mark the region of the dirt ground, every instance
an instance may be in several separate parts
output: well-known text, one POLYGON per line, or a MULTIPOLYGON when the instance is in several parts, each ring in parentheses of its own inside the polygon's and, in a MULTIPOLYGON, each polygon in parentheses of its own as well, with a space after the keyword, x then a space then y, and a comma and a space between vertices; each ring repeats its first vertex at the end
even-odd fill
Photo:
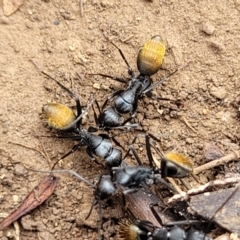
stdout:
MULTIPOLYGON (((56 1, 26 0, 21 8, 9 17, 5 17, 0 8, 0 94, 1 98, 0 119, 0 149, 1 153, 0 168, 0 213, 10 213, 24 198, 30 190, 38 184, 45 174, 34 172, 28 169, 49 170, 51 164, 41 154, 43 147, 53 163, 71 148, 74 142, 52 138, 37 138, 36 135, 52 135, 41 118, 41 107, 50 100, 74 106, 74 101, 55 84, 41 74, 32 64, 32 60, 41 68, 78 93, 83 105, 87 106, 91 92, 102 104, 105 98, 116 89, 123 87, 119 83, 96 76, 88 77, 84 73, 102 73, 119 76, 127 76, 127 68, 118 51, 106 40, 105 35, 123 51, 132 68, 137 71, 136 59, 139 48, 146 40, 155 35, 161 35, 167 47, 167 51, 162 69, 152 77, 155 81, 188 61, 189 65, 155 90, 155 94, 168 98, 181 100, 181 106, 177 107, 164 101, 156 101, 146 98, 140 103, 137 121, 141 121, 145 130, 157 134, 165 134, 166 138, 161 138, 161 147, 165 152, 172 151, 180 152, 190 157, 196 167, 206 162, 205 149, 211 144, 218 147, 224 155, 239 150, 239 120, 238 116, 240 97, 240 66, 240 0, 195 1, 159 0, 147 1, 105 0, 83 1, 82 17, 79 1, 56 1)), ((67 175, 60 175, 56 191, 44 204, 18 221, 20 225, 20 239, 96 239, 96 231, 98 215, 95 209, 88 222, 83 221, 90 207, 92 199, 92 190, 83 183, 67 175)), ((83 147, 65 160, 58 168, 73 169, 90 180, 94 179, 103 169, 90 160, 83 147)), ((197 175, 201 183, 223 176, 235 165, 231 163, 197 175)), ((113 204, 105 213, 104 218, 113 217, 118 218, 122 217, 117 204, 113 204)), ((14 239, 15 230, 12 226, 0 234, 0 239, 14 239)), ((134 134, 130 133, 119 137, 120 141, 126 145, 132 141, 134 134)), ((88 124, 95 126, 93 115, 90 110, 88 124)), ((113 220, 104 224, 103 229, 115 224, 113 220)), ((141 150, 145 147, 138 143, 137 150, 141 150)))

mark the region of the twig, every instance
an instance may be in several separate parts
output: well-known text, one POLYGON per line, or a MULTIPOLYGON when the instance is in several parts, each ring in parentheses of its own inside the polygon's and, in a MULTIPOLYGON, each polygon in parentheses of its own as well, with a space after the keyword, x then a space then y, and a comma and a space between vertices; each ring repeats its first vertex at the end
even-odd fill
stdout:
POLYGON ((20 240, 20 229, 19 225, 17 221, 16 221, 12 224, 14 225, 15 233, 16 240, 20 240))
POLYGON ((34 131, 39 141, 44 154, 43 154, 45 159, 48 161, 48 164, 51 169, 51 161, 49 157, 43 144, 41 140, 40 141, 40 137, 38 137, 38 135, 37 131, 34 131))
POLYGON ((186 200, 192 195, 196 195, 200 193, 205 192, 208 188, 213 187, 220 186, 224 186, 228 184, 231 184, 240 182, 240 177, 237 177, 233 178, 227 178, 222 180, 216 179, 218 180, 211 181, 207 183, 196 188, 192 188, 192 189, 186 192, 183 192, 179 194, 174 195, 173 197, 169 198, 168 203, 173 203, 179 200, 183 200, 182 199, 186 200))
POLYGON ((193 132, 198 133, 191 125, 188 121, 184 116, 181 116, 180 118, 186 125, 186 126, 190 128, 193 132))
POLYGON ((176 181, 172 178, 170 178, 168 177, 167 179, 172 185, 179 194, 183 193, 182 192, 182 191, 178 185, 177 185, 176 181))
POLYGON ((11 141, 9 141, 9 143, 23 147, 37 152, 40 153, 45 159, 45 156, 43 152, 36 148, 32 147, 19 143, 11 141))
POLYGON ((128 41, 134 37, 134 35, 131 35, 125 38, 126 39, 122 39, 120 40, 124 43, 128 41))
POLYGON ((83 6, 83 0, 79 0, 79 4, 80 12, 81 17, 83 17, 84 13, 83 6))
POLYGON ((201 172, 214 167, 228 162, 234 160, 236 160, 240 158, 240 150, 232 152, 231 153, 223 157, 217 159, 213 161, 209 162, 194 169, 194 174, 199 174, 201 172))

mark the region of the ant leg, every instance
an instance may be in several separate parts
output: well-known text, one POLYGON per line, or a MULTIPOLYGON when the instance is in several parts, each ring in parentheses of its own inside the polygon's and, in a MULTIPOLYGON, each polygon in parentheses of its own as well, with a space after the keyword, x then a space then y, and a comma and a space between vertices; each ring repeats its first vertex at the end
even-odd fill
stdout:
POLYGON ((95 76, 101 76, 107 78, 109 78, 116 81, 126 84, 128 84, 128 81, 122 78, 121 78, 114 76, 109 75, 105 74, 98 73, 94 74, 88 74, 86 75, 95 76))
POLYGON ((160 141, 157 137, 150 133, 146 133, 148 134, 145 134, 146 144, 147 155, 148 157, 150 166, 153 167, 155 166, 156 168, 156 164, 153 158, 152 151, 151 152, 151 148, 152 146, 157 153, 158 153, 161 158, 163 157, 163 153, 158 149, 152 141, 149 140, 152 139, 158 142, 160 141))
POLYGON ((121 126, 123 127, 125 125, 127 125, 125 124, 129 122, 136 116, 131 116, 123 122, 121 126))
MULTIPOLYGON (((52 80, 56 83, 63 89, 75 100, 77 109, 77 116, 81 115, 82 113, 82 108, 80 102, 79 97, 74 93, 62 84, 47 73, 45 72, 41 69, 39 67, 33 60, 32 62, 37 69, 43 74, 52 80)), ((81 123, 81 120, 80 121, 81 123)))
POLYGON ((178 221, 168 222, 163 225, 165 226, 169 227, 167 226, 182 225, 187 225, 194 224, 203 223, 207 221, 197 220, 191 220, 185 219, 187 220, 178 221))
POLYGON ((178 192, 174 187, 175 186, 173 186, 164 180, 159 174, 155 174, 155 180, 156 180, 160 183, 164 185, 169 189, 175 194, 179 193, 178 192))
POLYGON ((117 49, 118 49, 119 52, 122 58, 126 64, 128 68, 128 74, 133 78, 134 77, 134 73, 128 62, 123 53, 121 49, 118 47, 112 42, 109 42, 117 49))
POLYGON ((76 151, 79 147, 79 145, 80 147, 82 143, 80 142, 78 143, 72 147, 72 149, 67 153, 55 162, 51 169, 52 171, 56 165, 59 161, 64 159, 68 156, 76 151))
POLYGON ((126 150, 124 148, 117 140, 113 135, 112 137, 111 137, 113 141, 117 146, 123 148, 121 149, 126 150))
POLYGON ((76 135, 71 133, 67 134, 69 133, 65 133, 60 135, 58 134, 57 134, 54 136, 48 136, 50 137, 64 139, 70 139, 76 141, 81 141, 82 138, 78 135, 76 133, 76 135))
MULTIPOLYGON (((94 111, 94 117, 95 123, 98 127, 99 123, 96 111, 94 107, 94 105, 92 105, 93 113, 94 111)), ((95 103, 97 107, 99 114, 101 113, 101 109, 97 100, 95 100, 95 103)))
POLYGON ((110 41, 108 36, 107 35, 103 33, 104 36, 107 40, 109 42, 116 48, 117 48, 121 56, 126 64, 128 68, 128 72, 130 76, 131 75, 132 78, 134 75, 133 71, 130 66, 125 57, 121 49, 117 47, 114 43, 110 41))
POLYGON ((155 167, 154 166, 154 161, 151 149, 150 138, 148 134, 146 134, 145 137, 146 145, 146 149, 149 162, 151 168, 155 167))
POLYGON ((129 147, 127 152, 123 158, 123 160, 129 155, 130 151, 132 152, 135 158, 139 165, 143 165, 134 147, 133 146, 133 145, 136 141, 138 138, 144 136, 141 134, 139 134, 135 136, 132 142, 129 147))
POLYGON ((114 127, 110 127, 107 129, 112 130, 118 130, 116 129, 121 130, 134 128, 136 128, 140 125, 138 124, 130 124, 121 126, 114 127))
POLYGON ((86 151, 90 159, 95 162, 99 165, 104 166, 101 162, 100 164, 99 161, 95 158, 94 157, 91 150, 90 150, 87 146, 86 151))
POLYGON ((167 76, 160 79, 160 80, 153 84, 144 91, 143 92, 142 94, 145 94, 149 92, 157 87, 165 81, 167 80, 173 75, 179 71, 187 66, 188 66, 189 62, 181 66, 167 76))
POLYGON ((63 131, 68 130, 73 127, 79 122, 81 125, 81 120, 83 116, 87 111, 88 113, 89 108, 91 107, 95 100, 93 99, 88 105, 84 112, 81 113, 72 123, 65 127, 60 130, 63 131))
POLYGON ((85 219, 86 220, 89 218, 92 212, 93 208, 97 203, 97 201, 95 198, 92 203, 91 207, 88 214, 85 219))
POLYGON ((43 170, 39 170, 29 169, 32 171, 46 173, 69 173, 69 174, 74 176, 79 180, 84 182, 88 185, 94 188, 96 186, 89 181, 76 172, 72 170, 65 169, 59 170, 51 170, 49 171, 45 170, 47 171, 43 170))
POLYGON ((125 159, 130 152, 131 150, 133 154, 139 165, 143 165, 138 156, 135 149, 134 150, 133 144, 136 142, 137 138, 144 137, 146 142, 146 146, 147 156, 149 160, 150 166, 151 167, 155 166, 153 165, 154 162, 150 146, 155 146, 151 143, 150 142, 150 137, 154 139, 155 140, 160 141, 155 136, 149 133, 145 133, 143 134, 139 134, 135 136, 130 146, 129 146, 128 150, 123 159, 125 159))

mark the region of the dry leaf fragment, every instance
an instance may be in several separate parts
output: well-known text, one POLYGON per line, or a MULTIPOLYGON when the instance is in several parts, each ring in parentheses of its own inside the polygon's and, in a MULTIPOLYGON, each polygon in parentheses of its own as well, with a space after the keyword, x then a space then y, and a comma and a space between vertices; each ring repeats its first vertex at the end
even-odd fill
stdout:
POLYGON ((17 208, 1 222, 0 227, 0 231, 2 230, 18 219, 22 216, 26 214, 40 205, 51 196, 54 191, 56 187, 57 182, 57 178, 53 175, 51 174, 47 176, 39 183, 39 185, 34 188, 17 208))

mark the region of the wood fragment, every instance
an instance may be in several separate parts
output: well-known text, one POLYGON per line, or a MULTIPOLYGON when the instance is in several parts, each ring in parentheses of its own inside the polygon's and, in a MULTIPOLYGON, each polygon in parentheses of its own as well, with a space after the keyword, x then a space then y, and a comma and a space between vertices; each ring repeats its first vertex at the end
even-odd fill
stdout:
POLYGON ((228 184, 232 184, 240 182, 240 178, 239 177, 235 178, 235 177, 233 178, 219 179, 212 181, 209 182, 205 184, 195 188, 193 188, 186 192, 182 192, 179 194, 175 194, 173 197, 169 198, 168 203, 173 203, 177 201, 183 200, 187 200, 191 197, 189 196, 200 194, 198 193, 202 193, 208 190, 208 188, 213 187, 217 187, 224 186, 228 184))
POLYGON ((19 143, 11 141, 9 141, 9 143, 23 147, 37 152, 41 155, 46 159, 49 166, 51 169, 51 161, 42 142, 40 139, 40 135, 35 131, 34 130, 35 134, 35 135, 38 139, 40 143, 42 150, 42 151, 37 148, 31 147, 24 144, 19 143))
POLYGON ((83 0, 79 0, 79 5, 81 18, 82 17, 84 16, 83 4, 83 0))
POLYGON ((12 224, 14 224, 15 234, 16 240, 20 240, 20 229, 19 225, 17 221, 16 221, 12 224))
POLYGON ((238 187, 227 189, 223 189, 209 193, 205 193, 196 195, 191 197, 190 206, 189 210, 193 213, 196 213, 202 217, 211 221, 213 221, 220 226, 228 231, 233 233, 237 233, 238 237, 240 237, 240 197, 240 186, 236 186, 238 187))
POLYGON ((34 188, 17 208, 1 222, 0 227, 0 231, 2 230, 21 217, 26 214, 40 205, 51 196, 56 187, 57 182, 57 178, 53 175, 51 174, 47 176, 39 183, 39 185, 34 188), (37 195, 37 200, 36 198, 37 195))
POLYGON ((179 194, 183 193, 182 192, 182 191, 178 185, 177 185, 176 181, 172 178, 167 177, 168 182, 169 181, 179 194))
POLYGON ((197 130, 195 130, 184 116, 181 116, 180 118, 186 125, 186 126, 190 128, 193 132, 198 133, 197 130))
POLYGON ((213 161, 209 162, 194 169, 194 174, 198 174, 206 170, 222 164, 226 163, 230 161, 237 160, 240 158, 240 150, 236 151, 234 151, 227 155, 223 157, 217 159, 213 161))
POLYGON ((129 35, 131 36, 128 36, 124 39, 120 40, 124 43, 125 43, 134 37, 134 35, 129 35))

